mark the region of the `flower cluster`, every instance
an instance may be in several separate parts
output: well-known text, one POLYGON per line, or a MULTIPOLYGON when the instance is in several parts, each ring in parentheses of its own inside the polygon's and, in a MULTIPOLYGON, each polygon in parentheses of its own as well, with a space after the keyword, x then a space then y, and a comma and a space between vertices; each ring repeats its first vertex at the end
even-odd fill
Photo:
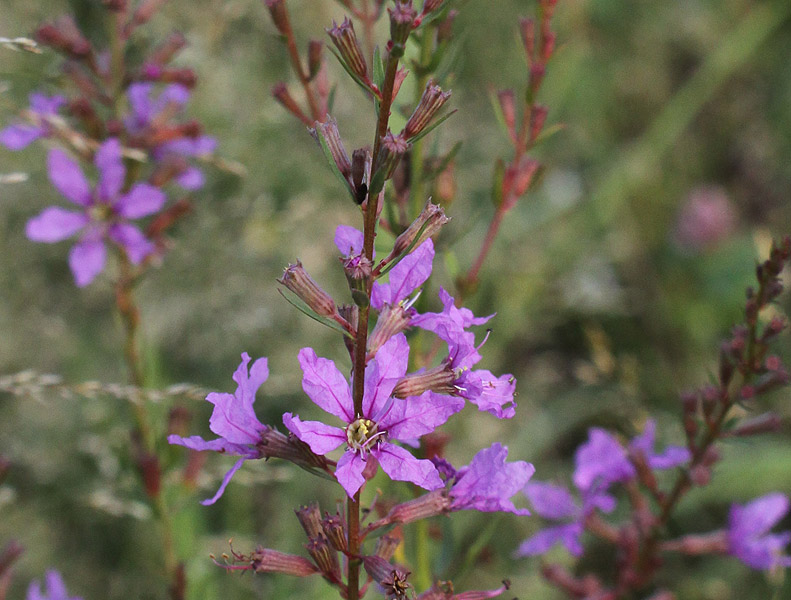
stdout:
POLYGON ((57 242, 78 233, 80 238, 69 254, 69 263, 78 287, 90 284, 105 265, 106 241, 114 244, 133 265, 139 265, 161 247, 160 236, 185 211, 183 205, 174 204, 144 231, 127 221, 159 214, 167 204, 163 188, 172 180, 185 191, 198 190, 206 179, 194 160, 208 158, 215 151, 215 139, 202 134, 200 123, 181 117, 196 78, 190 69, 170 67, 169 63, 187 41, 176 32, 144 56, 141 64, 128 64, 125 50, 137 28, 151 18, 159 3, 143 3, 135 10, 124 3, 104 3, 113 21, 111 48, 95 48, 70 17, 62 17, 37 29, 37 40, 64 55, 63 71, 72 84, 69 95, 31 93, 29 109, 22 111, 21 119, 0 130, 0 144, 13 151, 22 150, 38 139, 46 138, 67 149, 51 149, 46 166, 51 182, 62 195, 83 209, 79 214, 52 206, 28 222, 27 235, 32 241, 57 242), (92 189, 74 158, 93 163, 98 171, 98 184, 92 189))

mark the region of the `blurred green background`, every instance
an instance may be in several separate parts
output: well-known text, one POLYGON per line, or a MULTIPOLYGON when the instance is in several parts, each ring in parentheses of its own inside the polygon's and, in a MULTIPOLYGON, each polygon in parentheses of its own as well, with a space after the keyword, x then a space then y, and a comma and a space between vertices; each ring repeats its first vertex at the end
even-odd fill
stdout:
MULTIPOLYGON (((506 423, 469 409, 450 422, 449 459, 465 465, 478 449, 499 439, 510 447, 510 458, 534 462, 537 479, 567 481, 574 451, 594 423, 631 435, 650 414, 659 418, 661 440, 681 444, 678 391, 707 383, 715 368, 719 341, 740 318, 745 288, 772 238, 791 230, 791 2, 765 0, 559 0, 555 26, 560 44, 541 94, 552 123, 566 126, 537 151, 547 168, 542 181, 509 215, 484 270, 479 291, 467 304, 479 315, 497 312, 481 366, 518 377, 518 417, 506 423)), ((298 313, 277 295, 275 277, 296 258, 338 299, 346 296, 332 238, 336 224, 359 225, 358 213, 326 167, 312 138, 267 93, 275 82, 290 79, 286 56, 261 2, 250 0, 171 0, 141 33, 155 40, 178 28, 191 43, 177 60, 200 75, 190 110, 219 141, 219 154, 247 166, 245 178, 207 169, 210 184, 196 196, 195 210, 173 233, 173 248, 139 288, 148 374, 155 388, 183 382, 229 392, 240 352, 269 357, 271 374, 256 402, 260 421, 277 424, 286 409, 318 417, 301 391, 296 352, 307 344, 342 363, 345 352, 335 334, 298 313)), ((45 393, 35 397, 0 393, 0 453, 12 463, 9 477, 0 488, 0 543, 15 537, 26 547, 8 598, 22 598, 27 582, 51 566, 63 571, 71 592, 89 599, 165 598, 157 531, 129 458, 128 408, 122 399, 45 393)), ((0 150, 0 173, 28 172, 27 183, 0 185, 0 376, 28 369, 61 375, 68 382, 124 382, 122 334, 107 273, 84 291, 74 287, 66 262, 67 244, 32 244, 23 235, 26 220, 60 199, 45 177, 45 148, 35 144, 21 153, 0 150)), ((190 599, 335 598, 319 579, 228 575, 208 559, 229 549, 249 551, 255 543, 300 554, 305 539, 291 510, 316 498, 329 511, 340 498, 337 487, 280 463, 246 465, 215 507, 200 507, 233 459, 210 455, 197 489, 173 492, 180 555, 187 560, 190 599)), ((460 111, 428 139, 441 151, 463 141, 455 166, 457 197, 447 212, 454 218, 439 241, 429 308, 439 284, 453 290, 453 274, 471 264, 493 211, 489 198, 492 164, 510 150, 488 101, 491 89, 522 86, 527 75, 518 37, 518 17, 533 11, 532 1, 466 0, 453 29, 459 46, 451 104, 460 111)), ((496 587, 504 576, 513 580, 512 595, 533 599, 561 598, 539 577, 539 560, 513 560, 515 546, 542 525, 538 519, 459 513, 434 523, 437 577, 454 579, 457 589, 496 587)), ((688 494, 672 524, 673 531, 707 531, 724 525, 729 504, 775 490, 791 493, 791 439, 788 426, 780 434, 728 444, 711 485, 688 494)), ((791 586, 725 558, 668 561, 664 582, 684 600, 789 598, 791 586)), ((32 89, 55 90, 60 60, 51 52, 36 56, 0 49, 0 123, 9 123, 32 89)), ((330 74, 339 83, 334 113, 350 148, 370 143, 374 117, 362 94, 331 59, 330 74)), ((39 23, 74 9, 87 18, 97 13, 91 2, 2 2, 0 36, 29 35, 39 23)), ((302 45, 345 13, 331 0, 288 0, 302 45)), ((193 411, 190 432, 208 437, 209 403, 180 399, 155 406, 163 421, 173 403, 193 411)), ((612 548, 596 546, 584 567, 606 570, 612 548)), ((760 403, 791 416, 786 390, 760 403)), ((184 455, 174 447, 170 458, 176 466, 184 455)), ((777 352, 788 357, 789 343, 782 339, 777 352)), ((397 488, 376 480, 383 490, 397 494, 397 488)))

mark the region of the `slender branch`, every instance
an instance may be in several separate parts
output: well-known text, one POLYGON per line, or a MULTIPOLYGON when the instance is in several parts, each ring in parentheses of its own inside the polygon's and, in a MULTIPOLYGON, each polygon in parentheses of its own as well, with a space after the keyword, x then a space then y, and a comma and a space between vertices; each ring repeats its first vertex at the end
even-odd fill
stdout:
POLYGON ((294 33, 290 21, 288 12, 284 2, 283 9, 283 18, 280 24, 281 30, 285 38, 289 55, 293 69, 304 89, 307 101, 314 121, 321 121, 323 116, 318 100, 311 84, 309 74, 303 65, 298 50, 294 33))

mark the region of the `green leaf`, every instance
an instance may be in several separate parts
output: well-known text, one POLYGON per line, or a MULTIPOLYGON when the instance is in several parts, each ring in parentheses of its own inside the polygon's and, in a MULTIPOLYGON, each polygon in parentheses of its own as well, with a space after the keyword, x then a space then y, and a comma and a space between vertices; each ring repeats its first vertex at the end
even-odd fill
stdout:
POLYGON ((507 125, 504 114, 501 107, 496 90, 490 90, 489 97, 494 114, 498 123, 502 128, 506 135, 510 138, 511 134, 507 125))
POLYGON ((380 90, 381 91, 384 85, 385 73, 384 66, 382 62, 379 46, 376 46, 374 50, 372 70, 373 74, 373 81, 380 90))
POLYGON ((456 113, 459 109, 454 109, 436 121, 432 124, 427 127, 417 135, 409 139, 408 141, 413 143, 423 138, 449 118, 456 113))
POLYGON ((286 301, 312 319, 324 325, 341 333, 345 336, 353 340, 351 333, 336 322, 328 318, 320 316, 314 311, 303 301, 296 296, 290 297, 281 290, 277 290, 286 301))

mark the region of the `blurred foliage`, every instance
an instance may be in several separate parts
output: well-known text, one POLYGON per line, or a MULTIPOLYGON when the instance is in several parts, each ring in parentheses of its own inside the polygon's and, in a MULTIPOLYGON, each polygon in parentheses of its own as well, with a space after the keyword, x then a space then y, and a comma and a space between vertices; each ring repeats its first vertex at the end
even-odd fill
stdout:
MULTIPOLYGON (((658 416, 665 441, 680 442, 678 391, 705 383, 716 363, 718 341, 741 316, 744 290, 771 237, 789 232, 791 176, 791 5, 785 0, 696 0, 684 2, 641 0, 560 0, 556 25, 561 46, 549 71, 541 100, 550 107, 549 122, 566 126, 538 150, 547 167, 542 182, 508 217, 469 306, 478 314, 496 313, 483 367, 517 376, 520 406, 514 421, 504 423, 470 410, 451 422, 450 459, 464 465, 478 448, 499 439, 510 446, 510 458, 533 461, 537 478, 564 481, 575 449, 592 423, 631 434, 649 414, 658 416), (697 189, 719 185, 734 209, 736 228, 715 243, 691 247, 680 244, 675 227, 680 208, 697 189)), ((220 141, 219 153, 248 167, 244 179, 216 171, 197 199, 195 212, 173 232, 173 249, 139 289, 149 375, 157 388, 182 381, 229 392, 240 352, 269 356, 271 375, 256 406, 261 421, 278 424, 283 410, 312 411, 301 391, 296 351, 309 344, 324 356, 346 360, 334 334, 300 315, 277 295, 275 281, 282 267, 298 258, 326 289, 340 298, 346 289, 331 240, 336 223, 358 224, 357 212, 331 175, 311 137, 270 98, 268 88, 288 76, 287 57, 260 2, 249 0, 172 0, 145 30, 152 41, 175 28, 183 31, 191 44, 178 60, 200 74, 191 108, 220 141)), ((0 395, 0 453, 12 462, 11 475, 0 488, 0 540, 16 538, 26 546, 10 597, 22 597, 25 583, 51 565, 63 571, 71 592, 89 598, 164 598, 156 531, 129 459, 128 405, 118 398, 52 394, 34 398, 0 395)), ((123 382, 122 329, 115 315, 107 275, 85 290, 74 288, 62 244, 33 244, 24 238, 24 222, 58 197, 46 180, 42 145, 17 153, 0 150, 0 173, 28 172, 27 183, 0 185, 0 375, 29 369, 62 375, 66 381, 123 382)), ((300 554, 304 539, 291 509, 316 498, 331 510, 339 489, 281 464, 247 464, 214 508, 196 504, 212 492, 231 459, 211 455, 196 490, 174 492, 180 552, 188 561, 189 599, 333 597, 318 578, 228 576, 206 557, 226 551, 228 539, 245 552, 257 543, 300 554)), ((459 194, 448 212, 454 218, 441 240, 427 306, 439 285, 452 288, 453 269, 471 264, 493 210, 488 198, 492 162, 509 148, 486 99, 491 87, 517 87, 526 79, 516 20, 533 6, 525 0, 465 0, 455 27, 460 49, 453 85, 455 114, 427 143, 446 150, 463 141, 455 166, 459 194)), ((433 523, 436 574, 464 588, 512 579, 514 594, 533 599, 560 597, 542 582, 536 561, 511 559, 517 543, 540 525, 537 520, 464 513, 433 523)), ((689 495, 671 526, 678 531, 721 527, 729 505, 772 490, 791 491, 791 440, 788 429, 769 438, 730 445, 711 485, 689 495)), ((667 575, 680 600, 768 599, 776 583, 728 558, 668 562, 667 575)), ((32 89, 55 90, 58 60, 50 51, 39 56, 0 50, 0 123, 8 123, 32 89)), ((374 121, 361 93, 331 60, 330 71, 339 84, 333 114, 352 147, 367 143, 374 121)), ((0 36, 28 36, 38 23, 69 11, 69 3, 54 1, 3 3, 0 36)), ((299 40, 317 37, 343 10, 331 1, 289 0, 299 40)), ((190 432, 208 434, 209 403, 182 399, 193 414, 190 432)), ((96 37, 104 27, 91 0, 70 3, 96 37)), ((791 416, 785 390, 772 399, 781 414, 791 416)), ((170 399, 156 407, 165 419, 170 399)), ((788 340, 778 352, 790 357, 788 340)))

